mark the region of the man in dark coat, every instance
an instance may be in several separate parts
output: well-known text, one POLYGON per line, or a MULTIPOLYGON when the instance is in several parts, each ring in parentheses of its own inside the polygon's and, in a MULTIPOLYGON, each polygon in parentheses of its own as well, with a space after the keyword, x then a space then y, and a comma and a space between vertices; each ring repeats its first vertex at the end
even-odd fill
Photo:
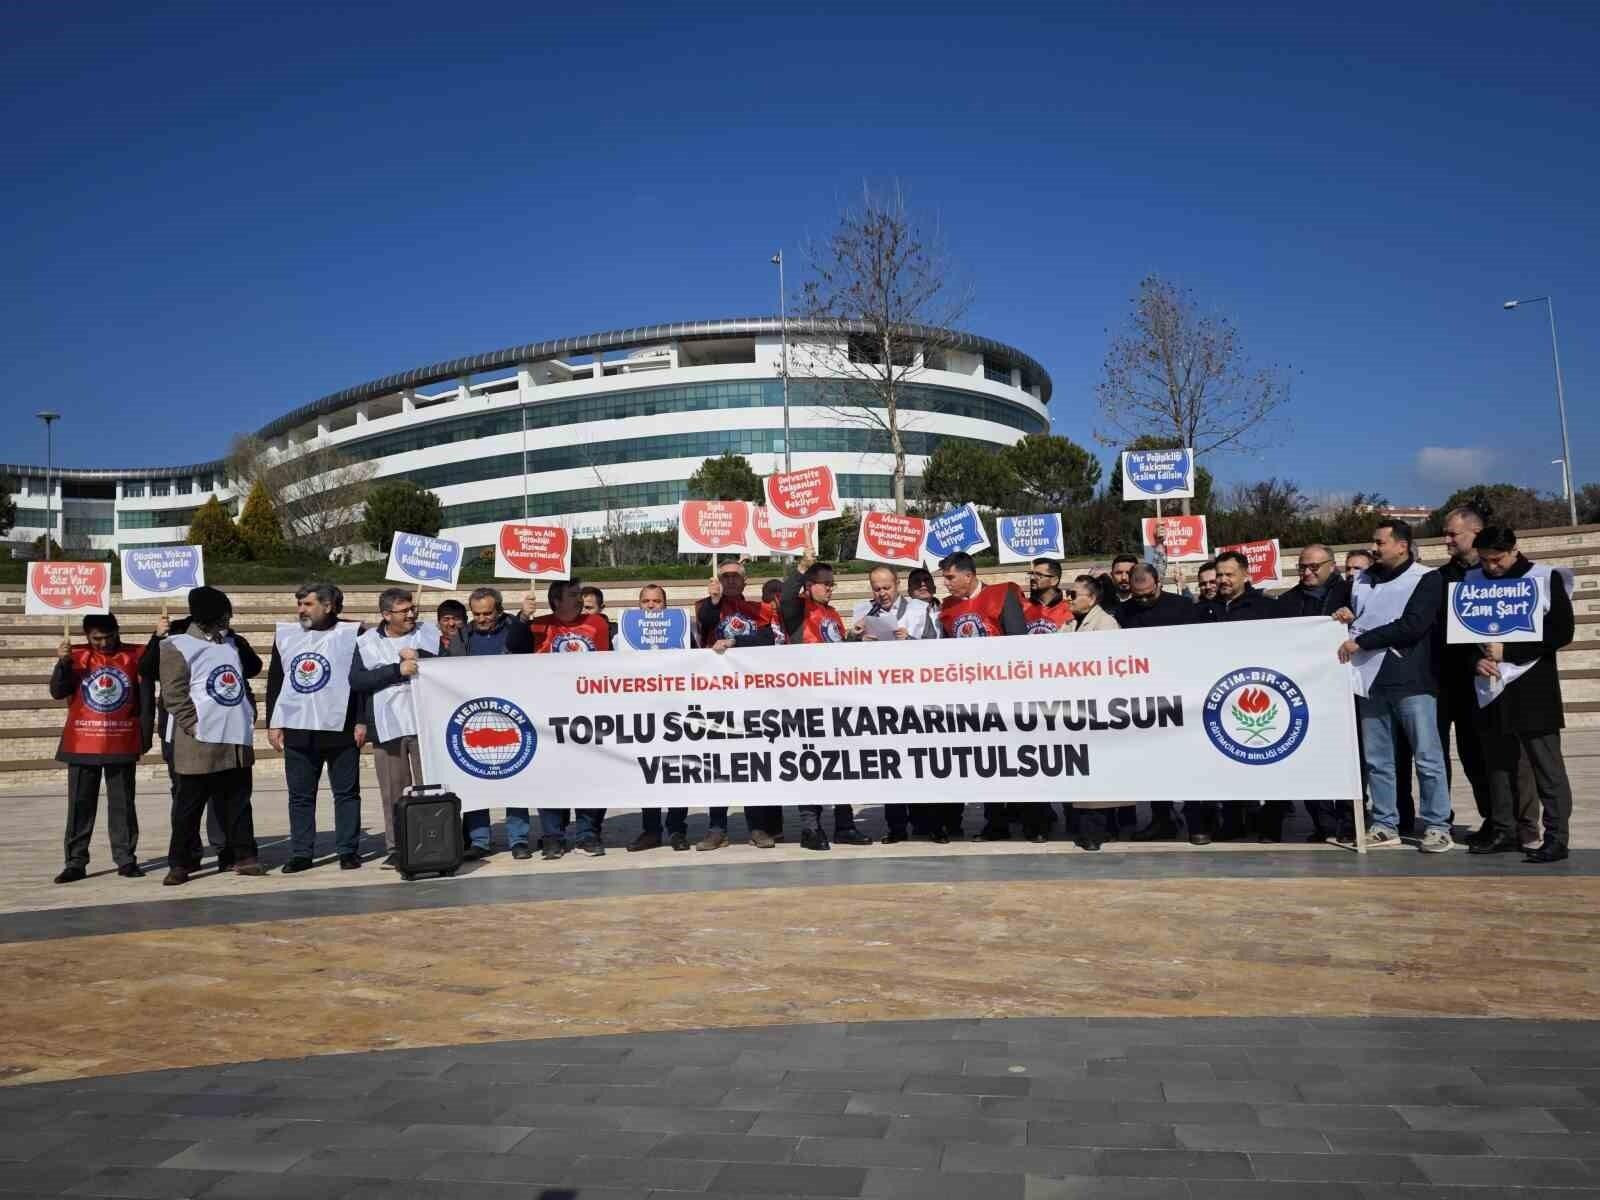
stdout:
MULTIPOLYGON (((1159 572, 1150 563, 1139 563, 1132 568, 1129 578, 1130 595, 1126 601, 1109 609, 1122 630, 1185 625, 1197 620, 1197 606, 1192 602, 1161 588, 1159 572)), ((1178 836, 1179 830, 1172 802, 1151 803, 1151 824, 1131 835, 1135 841, 1171 840, 1178 836)), ((1114 833, 1118 828, 1135 824, 1136 806, 1123 806, 1112 811, 1109 830, 1114 833)), ((1197 844, 1207 844, 1210 840, 1209 828, 1197 833, 1191 822, 1190 837, 1197 844)))
POLYGON ((1564 576, 1523 557, 1517 548, 1515 532, 1507 527, 1488 527, 1479 532, 1476 543, 1483 576, 1489 581, 1537 575, 1546 581, 1548 607, 1544 614, 1541 640, 1534 642, 1493 642, 1480 646, 1474 672, 1492 698, 1476 711, 1488 773, 1494 835, 1484 846, 1497 850, 1515 850, 1520 844, 1514 830, 1515 783, 1520 762, 1528 761, 1543 811, 1543 842, 1527 853, 1524 862, 1549 863, 1567 859, 1572 793, 1560 746, 1560 731, 1564 726, 1564 711, 1556 655, 1574 636, 1574 615, 1564 576))

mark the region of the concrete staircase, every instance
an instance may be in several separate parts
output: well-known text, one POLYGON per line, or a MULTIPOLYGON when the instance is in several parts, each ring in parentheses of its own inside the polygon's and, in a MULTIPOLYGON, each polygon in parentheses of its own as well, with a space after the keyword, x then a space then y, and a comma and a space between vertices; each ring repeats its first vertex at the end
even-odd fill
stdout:
MULTIPOLYGON (((58 778, 63 766, 53 760, 66 703, 49 700, 47 684, 62 629, 60 619, 23 616, 21 588, 0 588, 0 790, 40 786, 58 778)), ((1560 657, 1569 728, 1600 728, 1600 525, 1529 531, 1520 535, 1520 544, 1529 557, 1575 570, 1577 633, 1573 643, 1560 657)), ((265 658, 269 656, 274 623, 293 616, 291 589, 284 587, 225 587, 235 605, 235 626, 265 658)), ((144 644, 162 610, 158 602, 132 602, 115 606, 127 641, 144 644)), ((346 616, 376 619, 378 586, 346 589, 346 616)), ((835 604, 844 612, 869 593, 865 576, 842 576, 835 594, 835 604)), ((611 610, 629 606, 646 580, 603 584, 611 610)), ((706 592, 704 582, 670 582, 665 585, 672 605, 691 605, 706 592)), ((1023 567, 986 571, 985 580, 1025 583, 1023 567)), ((1445 556, 1441 541, 1432 539, 1418 543, 1425 562, 1438 564, 1445 556)), ((446 593, 429 590, 421 598, 428 614, 447 594, 465 602, 467 590, 446 593)), ((165 777, 158 751, 141 764, 141 777, 165 777)), ((264 722, 258 724, 256 744, 259 759, 277 758, 266 742, 264 722)), ((1105 565, 1103 561, 1066 563, 1066 577, 1105 565)), ((765 564, 755 564, 747 596, 756 594, 765 575, 765 564)), ((519 584, 502 584, 510 608, 520 602, 519 584)), ((258 701, 265 691, 264 677, 256 682, 258 701)), ((1285 550, 1285 562, 1292 565, 1296 551, 1285 550)), ((172 606, 173 615, 181 614, 182 603, 172 606)), ((73 641, 82 641, 75 627, 73 641)))

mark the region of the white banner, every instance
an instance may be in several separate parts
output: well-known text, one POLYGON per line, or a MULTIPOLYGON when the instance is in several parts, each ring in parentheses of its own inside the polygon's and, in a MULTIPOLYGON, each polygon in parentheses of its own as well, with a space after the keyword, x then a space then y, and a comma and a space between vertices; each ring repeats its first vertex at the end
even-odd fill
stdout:
POLYGON ((1224 624, 1039 638, 875 642, 629 654, 520 656, 423 660, 417 683, 424 775, 460 795, 465 809, 528 805, 540 797, 659 806, 762 803, 880 803, 905 800, 1100 802, 1349 799, 1361 795, 1350 672, 1336 660, 1344 629, 1323 617, 1257 623, 1246 637, 1224 624))

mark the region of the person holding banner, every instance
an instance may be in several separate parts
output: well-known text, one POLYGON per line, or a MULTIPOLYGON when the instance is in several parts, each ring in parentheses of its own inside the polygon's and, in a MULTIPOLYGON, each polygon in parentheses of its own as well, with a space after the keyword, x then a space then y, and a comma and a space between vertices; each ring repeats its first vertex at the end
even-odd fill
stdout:
MULTIPOLYGON (((1028 635, 1021 590, 1013 583, 985 585, 978 580, 975 560, 970 553, 958 552, 945 557, 939 564, 948 594, 940 609, 939 619, 943 638, 960 638, 1028 635)), ((984 808, 985 823, 978 835, 979 841, 1009 840, 1009 807, 1002 803, 985 803, 984 808)), ((1030 841, 1045 841, 1053 814, 1047 805, 1030 803, 1023 808, 1024 834, 1030 841)))
MULTIPOLYGON (((659 848, 663 843, 663 811, 656 807, 644 807, 641 811, 641 832, 627 848, 627 852, 640 852, 659 848)), ((687 807, 674 807, 665 810, 665 824, 668 842, 674 851, 690 850, 687 831, 687 807)), ((726 844, 727 807, 711 810, 711 819, 706 837, 695 849, 710 850, 718 849, 726 844)), ((638 608, 647 613, 663 613, 666 609, 666 592, 660 585, 650 584, 641 588, 638 598, 638 608)), ((588 589, 584 593, 587 600, 588 589)))
MULTIPOLYGON (((1197 622, 1201 618, 1196 605, 1162 588, 1160 574, 1154 565, 1140 562, 1133 565, 1128 576, 1129 598, 1114 609, 1113 618, 1120 629, 1133 629, 1180 626, 1197 622)), ((1141 830, 1135 830, 1131 836, 1136 841, 1170 840, 1180 835, 1174 805, 1169 802, 1152 802, 1151 823, 1141 830)), ((1191 844, 1208 845, 1212 836, 1210 810, 1186 804, 1185 810, 1191 844)), ((1119 836, 1118 830, 1137 826, 1137 805, 1125 805, 1118 808, 1108 823, 1107 836, 1119 836)), ((1115 581, 1106 577, 1113 587, 1115 581)))
MULTIPOLYGON (((779 608, 785 635, 790 644, 835 644, 845 641, 845 621, 830 603, 835 585, 832 564, 816 561, 808 550, 784 579, 779 608)), ((822 827, 822 805, 799 805, 802 828, 800 845, 804 850, 825 851, 830 850, 830 843, 822 827)), ((837 803, 834 807, 834 840, 845 845, 870 845, 873 841, 856 827, 852 805, 837 803)))
MULTIPOLYGON (((1063 626, 1061 633, 1087 633, 1116 631, 1120 628, 1116 620, 1103 606, 1111 587, 1109 577, 1080 574, 1064 592, 1071 609, 1073 619, 1063 626)), ((1098 852, 1107 838, 1109 814, 1124 807, 1114 802, 1076 802, 1063 806, 1063 814, 1067 819, 1076 844, 1085 851, 1098 852)), ((1170 815, 1171 804, 1164 806, 1170 815)))
POLYGON ((438 629, 418 624, 413 593, 405 588, 391 587, 379 594, 379 623, 359 636, 350 682, 361 703, 360 723, 368 729, 374 748, 374 761, 382 808, 387 855, 384 866, 393 867, 400 858, 395 833, 394 810, 406 790, 423 783, 415 702, 411 683, 418 671, 418 659, 436 656, 440 645, 438 629))
POLYGON ((1378 521, 1373 540, 1376 562, 1359 576, 1352 590, 1352 606, 1333 615, 1348 626, 1351 635, 1339 648, 1339 659, 1354 666, 1363 758, 1371 801, 1372 827, 1365 840, 1369 849, 1399 846, 1395 733, 1400 732, 1411 745, 1420 789, 1420 814, 1426 828, 1419 847, 1425 853, 1443 853, 1455 848, 1450 836, 1450 801, 1437 723, 1437 677, 1432 632, 1443 608, 1443 579, 1416 559, 1410 524, 1395 517, 1378 521))
MULTIPOLYGON (((479 586, 470 593, 467 601, 468 621, 443 646, 442 653, 455 657, 498 656, 507 653, 507 644, 514 621, 505 611, 502 593, 492 586, 479 586)), ((466 861, 479 861, 491 855, 491 817, 488 809, 476 809, 464 812, 462 820, 466 861)), ((505 809, 505 828, 513 856, 520 859, 530 858, 529 841, 531 830, 530 812, 526 807, 505 809)))
POLYGON ((199 866, 200 815, 209 805, 219 816, 234 874, 264 876, 265 868, 258 862, 250 797, 253 783, 255 703, 242 665, 240 648, 226 628, 233 608, 225 593, 203 585, 188 592, 189 617, 184 632, 173 632, 159 643, 160 703, 169 716, 173 771, 176 775, 165 886, 184 885, 199 866))
POLYGON ((58 885, 84 880, 90 857, 90 844, 98 811, 101 779, 105 779, 110 842, 119 877, 138 878, 145 874, 137 862, 138 823, 135 803, 137 763, 152 743, 153 716, 140 675, 141 650, 121 643, 117 618, 110 613, 85 615, 81 622, 87 644, 77 647, 63 640, 48 684, 51 698, 70 701, 55 758, 67 765, 68 791, 63 870, 53 879, 58 885))
POLYGON ((1513 529, 1491 526, 1477 533, 1476 545, 1481 565, 1465 577, 1474 582, 1531 577, 1539 579, 1543 617, 1539 641, 1494 642, 1476 646, 1475 684, 1479 706, 1478 717, 1488 771, 1495 834, 1492 843, 1474 849, 1481 853, 1515 849, 1523 843, 1515 831, 1518 770, 1524 760, 1531 769, 1543 814, 1543 838, 1538 846, 1526 851, 1524 862, 1546 864, 1567 859, 1573 797, 1560 745, 1565 712, 1555 654, 1572 641, 1576 626, 1565 576, 1546 565, 1531 562, 1520 553, 1513 529))
POLYGON ((368 730, 359 720, 361 703, 351 684, 360 625, 340 620, 344 593, 330 582, 307 583, 296 590, 297 621, 277 623, 268 675, 268 743, 283 754, 290 823, 291 857, 281 871, 295 874, 314 866, 317 792, 325 769, 333 799, 337 856, 342 870, 360 869, 359 841, 361 831, 360 752, 368 730))
POLYGON ((1060 588, 1062 568, 1058 560, 1050 558, 1034 558, 1028 573, 1030 591, 1024 606, 1024 616, 1030 634, 1058 633, 1075 619, 1070 602, 1060 588))
MULTIPOLYGON (((550 654, 607 652, 612 649, 610 622, 600 612, 585 612, 581 580, 554 580, 547 587, 548 614, 536 616, 537 602, 532 590, 525 596, 519 615, 512 621, 506 641, 507 654, 550 654)), ((594 857, 605 853, 601 835, 606 808, 565 809, 539 807, 542 859, 554 862, 567 852, 565 830, 570 816, 575 827, 574 848, 594 857)), ((521 854, 513 844, 514 858, 531 857, 524 842, 521 854)), ((508 809, 507 825, 510 834, 511 815, 508 809)))

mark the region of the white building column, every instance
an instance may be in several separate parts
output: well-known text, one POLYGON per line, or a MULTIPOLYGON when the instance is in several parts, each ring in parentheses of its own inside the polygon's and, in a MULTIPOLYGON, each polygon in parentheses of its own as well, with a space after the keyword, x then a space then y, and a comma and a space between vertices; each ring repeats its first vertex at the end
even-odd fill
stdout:
POLYGON ((416 406, 415 400, 416 394, 414 389, 406 388, 401 391, 400 395, 402 414, 411 414, 415 412, 416 406))
POLYGON ((366 402, 356 405, 355 414, 355 422, 358 426, 367 424, 369 420, 369 406, 366 402))

